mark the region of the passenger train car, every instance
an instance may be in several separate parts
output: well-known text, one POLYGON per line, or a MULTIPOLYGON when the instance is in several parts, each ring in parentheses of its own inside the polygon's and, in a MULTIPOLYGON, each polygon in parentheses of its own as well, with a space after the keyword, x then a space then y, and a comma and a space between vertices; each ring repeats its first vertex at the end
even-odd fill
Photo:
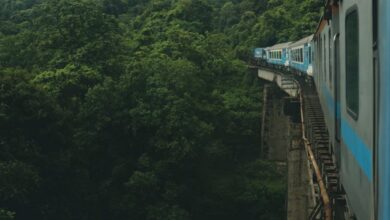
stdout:
POLYGON ((257 59, 266 59, 266 52, 264 48, 255 48, 254 51, 254 58, 257 59))
POLYGON ((268 63, 269 62, 271 64, 282 65, 287 66, 288 64, 289 59, 288 48, 290 42, 286 42, 288 43, 283 43, 274 45, 265 49, 266 53, 266 58, 268 63))
POLYGON ((312 60, 312 47, 311 43, 313 36, 314 35, 311 35, 289 45, 288 50, 290 55, 289 56, 289 66, 292 68, 309 75, 311 76, 313 75, 312 60))
POLYGON ((295 42, 275 45, 264 49, 266 55, 262 58, 272 65, 286 66, 314 80, 323 110, 325 114, 326 122, 330 136, 330 148, 339 169, 341 184, 346 193, 348 203, 357 220, 390 220, 390 72, 390 0, 328 0, 325 5, 324 14, 314 34, 295 42))

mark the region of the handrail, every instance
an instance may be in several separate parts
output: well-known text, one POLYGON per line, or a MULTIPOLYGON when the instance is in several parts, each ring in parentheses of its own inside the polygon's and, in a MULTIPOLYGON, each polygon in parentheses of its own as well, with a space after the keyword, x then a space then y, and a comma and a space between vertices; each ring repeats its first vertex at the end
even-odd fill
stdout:
POLYGON ((303 101, 302 94, 300 91, 300 101, 301 105, 300 108, 301 118, 302 134, 302 138, 304 141, 305 147, 308 154, 308 156, 313 167, 315 172, 320 189, 321 197, 322 198, 325 215, 325 220, 332 220, 332 208, 330 203, 330 199, 325 186, 320 170, 314 156, 313 152, 311 148, 311 144, 307 138, 306 139, 305 130, 305 124, 303 112, 303 101))
POLYGON ((323 202, 324 211, 325 215, 325 220, 332 220, 333 217, 332 212, 332 208, 330 202, 330 198, 327 192, 325 184, 322 177, 321 172, 318 165, 316 161, 312 150, 310 141, 306 138, 305 125, 303 110, 303 105, 302 88, 299 82, 295 79, 293 79, 299 87, 300 103, 301 103, 300 108, 301 120, 302 134, 302 138, 304 142, 306 151, 308 155, 310 161, 314 169, 316 176, 320 189, 321 198, 323 202))

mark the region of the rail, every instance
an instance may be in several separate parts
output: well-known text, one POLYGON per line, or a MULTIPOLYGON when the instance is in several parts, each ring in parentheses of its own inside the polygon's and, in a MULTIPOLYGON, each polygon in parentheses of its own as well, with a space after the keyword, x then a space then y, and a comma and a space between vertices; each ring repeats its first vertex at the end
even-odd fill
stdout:
MULTIPOLYGON (((332 220, 333 218, 331 203, 331 201, 328 193, 323 179, 321 173, 320 169, 318 165, 311 147, 312 145, 306 136, 305 124, 303 106, 304 102, 302 94, 302 86, 301 84, 295 77, 291 79, 299 86, 299 92, 298 90, 301 105, 300 108, 301 121, 302 133, 302 138, 304 142, 306 153, 307 151, 308 157, 308 158, 313 167, 317 180, 320 189, 320 193, 323 204, 324 214, 325 214, 324 219, 327 220, 332 220)), ((280 69, 278 71, 274 68, 267 66, 260 65, 260 67, 276 72, 283 74, 280 69)))
POLYGON ((321 172, 317 163, 314 156, 313 152, 311 148, 311 144, 307 138, 306 139, 305 130, 305 124, 303 110, 303 99, 301 91, 300 93, 300 104, 301 102, 300 110, 301 118, 302 134, 302 138, 304 142, 306 151, 307 151, 309 159, 313 167, 320 189, 321 196, 323 203, 324 210, 325 216, 325 220, 332 220, 333 215, 332 214, 332 208, 330 203, 330 199, 326 189, 326 187, 322 177, 321 172))

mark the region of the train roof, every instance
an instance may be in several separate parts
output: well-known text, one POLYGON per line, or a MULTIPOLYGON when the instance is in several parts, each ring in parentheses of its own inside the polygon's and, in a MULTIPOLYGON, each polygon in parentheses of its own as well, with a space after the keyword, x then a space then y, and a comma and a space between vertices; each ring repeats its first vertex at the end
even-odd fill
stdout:
POLYGON ((291 43, 292 42, 288 42, 284 43, 276 44, 272 46, 265 48, 268 50, 274 50, 288 48, 291 43))
POLYGON ((325 26, 329 24, 329 20, 331 20, 332 15, 333 11, 334 11, 338 10, 339 6, 339 0, 326 0, 324 7, 324 11, 319 21, 316 29, 314 33, 315 37, 317 37, 322 31, 325 26))
POLYGON ((297 47, 303 45, 312 41, 314 35, 313 34, 311 35, 306 37, 299 40, 295 42, 290 44, 289 47, 290 48, 297 47))

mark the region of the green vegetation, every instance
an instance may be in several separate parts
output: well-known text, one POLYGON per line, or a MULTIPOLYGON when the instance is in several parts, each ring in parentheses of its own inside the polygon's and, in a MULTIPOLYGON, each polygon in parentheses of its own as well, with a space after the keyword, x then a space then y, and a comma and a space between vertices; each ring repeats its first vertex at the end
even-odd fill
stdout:
POLYGON ((281 41, 297 39, 312 32, 318 18, 319 4, 314 0, 234 0, 99 0, 0 0, 0 219, 56 220, 87 219, 185 220, 190 219, 283 219, 285 212, 285 175, 270 162, 259 160, 259 117, 261 110, 261 85, 254 74, 248 73, 245 62, 254 46, 264 46, 281 41))

